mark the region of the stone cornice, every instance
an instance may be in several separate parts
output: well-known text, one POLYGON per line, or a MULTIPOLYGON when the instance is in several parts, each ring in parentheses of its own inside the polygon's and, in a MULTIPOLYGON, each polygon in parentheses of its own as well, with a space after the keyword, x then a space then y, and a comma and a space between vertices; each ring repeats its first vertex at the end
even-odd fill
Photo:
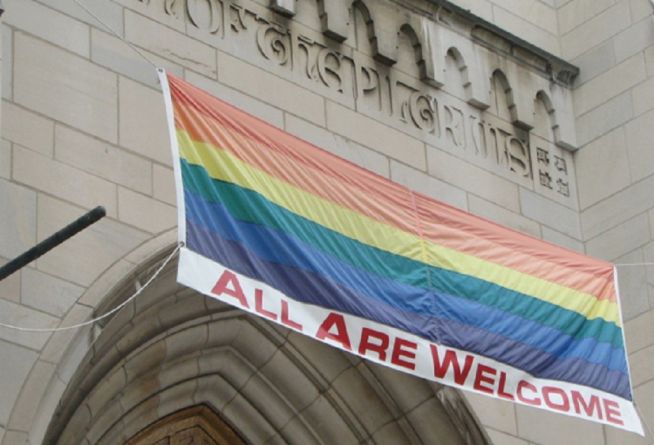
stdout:
POLYGON ((482 18, 448 0, 426 0, 429 2, 445 9, 467 23, 472 31, 472 36, 476 42, 524 63, 549 75, 551 79, 561 83, 566 86, 571 86, 574 79, 579 73, 579 68, 555 55, 536 46, 482 18), (490 35, 495 39, 484 38, 490 35))

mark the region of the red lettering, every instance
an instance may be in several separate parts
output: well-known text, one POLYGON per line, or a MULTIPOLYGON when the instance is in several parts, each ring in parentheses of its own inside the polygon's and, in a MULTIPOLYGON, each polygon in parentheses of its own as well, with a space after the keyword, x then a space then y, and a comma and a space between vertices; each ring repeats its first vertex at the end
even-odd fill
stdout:
POLYGON ((546 386, 542 388, 542 393, 545 403, 548 407, 558 411, 569 412, 570 408, 570 405, 568 397, 564 390, 554 387, 546 386), (558 395, 561 399, 559 403, 552 400, 552 395, 558 395))
POLYGON ((316 336, 319 340, 329 339, 338 342, 346 349, 351 351, 351 344, 344 318, 342 315, 335 313, 330 313, 319 327, 316 336), (332 327, 336 327, 336 333, 330 333, 332 327))
POLYGON ((603 403, 607 421, 616 424, 621 425, 625 425, 621 418, 621 414, 619 405, 617 402, 605 399, 603 399, 603 403))
POLYGON ((263 308, 263 291, 260 289, 255 289, 255 310, 258 314, 276 321, 277 319, 277 314, 274 313, 263 308))
POLYGON ((541 406, 541 401, 539 397, 529 398, 525 397, 522 392, 525 388, 532 392, 532 393, 537 394, 537 388, 533 385, 521 379, 517 386, 516 395, 519 400, 524 403, 529 405, 536 406, 541 406))
POLYGON ((478 390, 489 394, 493 394, 493 387, 483 386, 482 383, 493 385, 495 381, 493 377, 496 375, 496 369, 486 366, 482 364, 478 364, 477 369, 476 376, 474 381, 473 388, 478 390))
POLYGON ((221 295, 225 294, 238 299, 241 305, 246 308, 249 308, 245 295, 235 274, 227 270, 225 270, 214 286, 211 292, 216 295, 221 295))
POLYGON ((358 351, 360 355, 365 355, 367 351, 372 351, 377 353, 380 360, 385 361, 386 359, 386 350, 389 346, 389 336, 385 333, 368 328, 362 328, 361 339, 358 351), (373 339, 377 340, 374 342, 370 341, 373 339))
POLYGON ((454 372, 454 380, 458 385, 463 385, 468 375, 473 363, 473 357, 467 354, 462 371, 461 369, 456 352, 451 350, 447 350, 444 355, 444 359, 441 365, 436 345, 431 344, 430 347, 433 360, 435 377, 442 379, 445 375, 450 367, 452 367, 454 372))
POLYGON ((586 416, 593 416, 594 411, 597 411, 597 416, 600 420, 603 419, 600 402, 598 397, 594 395, 590 397, 589 404, 584 400, 583 395, 578 391, 572 389, 571 393, 574 409, 577 414, 581 414, 582 407, 586 416))
POLYGON ((414 351, 417 349, 417 343, 412 342, 401 338, 397 338, 394 343, 394 346, 392 351, 391 362, 396 365, 401 366, 415 371, 415 363, 402 359, 407 358, 413 360, 415 359, 416 355, 414 351))
POLYGON ((498 397, 505 398, 505 399, 514 400, 514 396, 513 395, 506 392, 505 389, 506 382, 507 376, 505 372, 500 372, 499 386, 498 391, 498 397))
POLYGON ((301 331, 303 330, 303 326, 301 324, 294 321, 289 318, 289 308, 287 300, 282 300, 281 303, 282 308, 281 309, 281 323, 291 328, 301 331))

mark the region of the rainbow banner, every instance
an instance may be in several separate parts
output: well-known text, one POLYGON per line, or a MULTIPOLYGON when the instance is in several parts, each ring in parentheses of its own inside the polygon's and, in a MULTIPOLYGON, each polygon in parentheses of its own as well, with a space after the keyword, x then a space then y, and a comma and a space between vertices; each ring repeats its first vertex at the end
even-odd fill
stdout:
POLYGON ((613 266, 497 225, 410 190, 333 155, 268 124, 179 79, 161 72, 176 173, 180 239, 183 243, 177 281, 200 292, 354 354, 404 372, 477 393, 611 425, 643 434, 632 396, 613 266))

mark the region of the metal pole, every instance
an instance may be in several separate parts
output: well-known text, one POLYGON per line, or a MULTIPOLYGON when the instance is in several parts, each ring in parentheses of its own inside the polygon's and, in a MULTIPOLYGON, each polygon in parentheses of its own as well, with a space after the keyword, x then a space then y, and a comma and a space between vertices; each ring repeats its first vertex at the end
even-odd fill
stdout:
POLYGON ((0 281, 31 262, 35 260, 55 247, 105 216, 106 212, 104 207, 98 206, 73 222, 9 262, 0 268, 0 281))

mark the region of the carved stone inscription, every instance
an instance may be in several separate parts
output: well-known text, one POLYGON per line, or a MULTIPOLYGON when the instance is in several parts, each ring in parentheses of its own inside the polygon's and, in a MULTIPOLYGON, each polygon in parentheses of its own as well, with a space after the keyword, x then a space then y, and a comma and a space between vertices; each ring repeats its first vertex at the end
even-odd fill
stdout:
POLYGON ((242 48, 245 44, 262 58, 254 62, 310 88, 314 88, 333 99, 354 105, 358 111, 382 119, 399 129, 419 137, 429 144, 449 151, 499 173, 517 182, 554 193, 560 198, 569 198, 572 194, 568 162, 560 152, 552 153, 546 148, 531 149, 529 134, 500 119, 404 74, 399 71, 361 55, 349 53, 338 42, 310 36, 296 31, 288 20, 260 6, 248 7, 243 2, 232 0, 164 0, 164 10, 168 15, 185 16, 188 23, 198 30, 218 36, 228 49, 242 48))

